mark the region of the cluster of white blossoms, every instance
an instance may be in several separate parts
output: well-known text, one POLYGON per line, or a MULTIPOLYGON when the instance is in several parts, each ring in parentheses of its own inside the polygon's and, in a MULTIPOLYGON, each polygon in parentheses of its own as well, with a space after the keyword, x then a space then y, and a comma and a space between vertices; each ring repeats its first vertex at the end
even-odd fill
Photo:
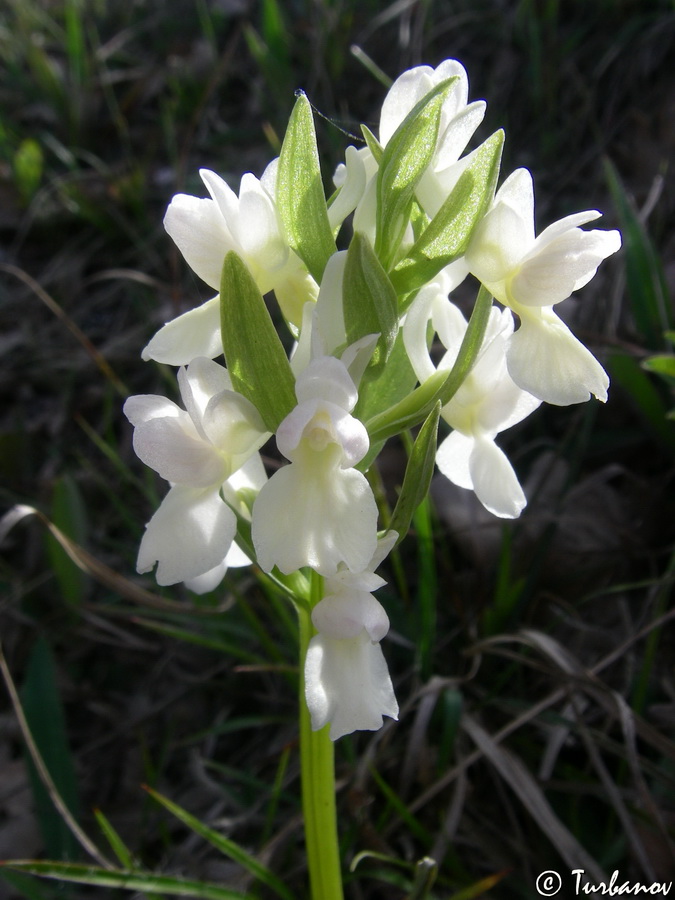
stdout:
POLYGON ((496 442, 499 435, 545 402, 564 405, 607 396, 608 378, 599 362, 562 322, 553 307, 591 280, 601 262, 620 248, 619 232, 581 229, 601 214, 592 210, 568 216, 535 235, 533 179, 526 169, 515 170, 497 189, 503 134, 498 132, 468 154, 464 151, 484 116, 485 102, 468 102, 468 77, 460 63, 448 59, 435 69, 423 65, 405 72, 394 82, 383 103, 377 137, 364 128, 364 147, 349 147, 334 176, 335 193, 325 201, 310 106, 303 94, 296 104, 280 155, 258 178, 244 174, 238 196, 218 174, 201 170, 208 198, 179 194, 170 202, 164 225, 192 270, 219 294, 163 326, 144 349, 142 358, 177 366, 181 405, 157 395, 129 397, 125 406, 138 456, 171 484, 168 493, 146 527, 138 558, 139 572, 155 571, 161 586, 183 582, 196 593, 215 589, 229 566, 255 564, 281 582, 300 570, 313 570, 323 589, 321 599, 297 598, 310 606, 314 630, 305 662, 305 694, 314 729, 329 725, 333 740, 357 729, 379 729, 385 715, 396 719, 398 707, 380 642, 389 629, 389 618, 372 592, 385 583, 374 571, 404 534, 434 466, 457 486, 470 490, 493 515, 513 519, 527 502, 512 465, 496 442), (386 438, 421 424, 389 530, 378 530, 378 507, 366 474, 386 438), (449 295, 470 274, 481 286, 469 322, 449 295), (266 472, 259 450, 274 434, 281 460, 266 472), (293 341, 289 359, 262 294, 293 341), (439 418, 450 428, 436 449, 439 418))

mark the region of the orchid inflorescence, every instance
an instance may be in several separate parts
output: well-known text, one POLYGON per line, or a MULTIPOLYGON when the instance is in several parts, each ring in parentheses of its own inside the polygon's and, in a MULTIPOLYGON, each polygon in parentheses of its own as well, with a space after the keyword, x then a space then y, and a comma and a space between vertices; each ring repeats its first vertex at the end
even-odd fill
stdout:
POLYGON ((399 712, 380 642, 389 629, 388 615, 372 593, 385 583, 374 571, 408 530, 413 511, 427 491, 434 465, 457 486, 471 491, 496 517, 517 518, 527 502, 514 469, 495 441, 501 432, 524 419, 543 402, 565 405, 607 396, 608 378, 600 363, 559 318, 553 307, 592 279, 601 261, 621 247, 619 232, 580 228, 601 214, 591 210, 566 217, 535 235, 533 178, 525 168, 514 171, 497 190, 503 135, 500 130, 466 155, 464 150, 484 117, 484 101, 468 102, 468 78, 460 63, 448 59, 435 69, 423 65, 405 72, 394 82, 382 105, 378 139, 363 126, 364 146, 349 147, 334 176, 335 192, 326 202, 319 166, 311 107, 305 95, 299 94, 280 153, 259 179, 245 173, 238 195, 214 171, 200 171, 209 198, 179 194, 172 199, 163 223, 189 265, 218 295, 163 326, 144 349, 142 358, 177 366, 181 405, 154 394, 129 397, 125 406, 138 456, 170 483, 170 489, 145 529, 138 558, 138 572, 155 571, 159 585, 182 582, 199 594, 216 588, 228 567, 254 563, 300 604, 309 605, 314 630, 304 662, 305 696, 314 730, 329 724, 332 740, 358 729, 375 730, 399 712), (386 439, 419 426, 396 507, 378 532, 378 505, 366 474, 386 439), (481 284, 469 322, 449 296, 470 274, 481 284), (268 476, 259 451, 273 434, 284 463, 268 476), (287 355, 262 294, 275 295, 275 319, 284 322, 294 345, 287 355), (349 217, 353 228, 345 251, 335 243, 349 217), (439 417, 452 429, 436 449, 439 417), (312 577, 321 587, 318 598, 307 587, 312 577))

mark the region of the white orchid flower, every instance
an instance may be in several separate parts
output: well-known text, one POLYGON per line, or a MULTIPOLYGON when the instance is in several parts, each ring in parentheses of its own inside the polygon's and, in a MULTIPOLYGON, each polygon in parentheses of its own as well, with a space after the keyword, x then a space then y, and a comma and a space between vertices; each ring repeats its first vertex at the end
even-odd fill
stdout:
POLYGON ((375 551, 377 507, 365 475, 353 468, 365 456, 369 446, 368 434, 362 423, 349 414, 357 402, 357 390, 345 364, 334 357, 324 356, 312 360, 295 382, 298 404, 280 424, 276 436, 278 449, 292 463, 277 470, 263 487, 253 506, 252 535, 258 561, 263 570, 270 571, 275 565, 286 575, 306 565, 323 575, 333 575, 343 562, 350 571, 363 571, 375 551))
POLYGON ((504 183, 496 195, 491 208, 475 229, 465 256, 469 269, 501 303, 511 308, 520 318, 520 327, 511 339, 507 355, 509 374, 519 386, 545 401, 557 405, 566 405, 588 400, 591 394, 603 402, 607 399, 608 376, 598 361, 582 343, 577 340, 552 308, 590 281, 602 261, 621 247, 619 231, 582 230, 580 226, 598 218, 601 214, 593 209, 568 216, 548 227, 536 238, 534 228, 534 193, 531 173, 525 169, 517 169, 504 183))
MULTIPOLYGON (((454 396, 442 409, 441 416, 454 430, 442 442, 437 450, 436 463, 441 473, 457 486, 473 491, 488 511, 501 518, 516 518, 527 503, 512 464, 495 442, 497 435, 523 419, 540 405, 540 400, 519 388, 510 376, 506 364, 506 352, 513 333, 513 316, 507 308, 501 312, 493 306, 478 357, 472 369, 454 396)), ((468 325, 462 313, 446 296, 445 285, 431 284, 422 289, 409 311, 404 327, 404 342, 412 365, 421 383, 437 371, 427 349, 426 333, 430 318, 446 351, 438 366, 440 370, 452 368, 468 325)))
POLYGON ((147 526, 139 551, 137 566, 139 572, 149 572, 157 564, 156 579, 161 586, 183 581, 198 592, 212 589, 220 581, 227 565, 241 564, 241 557, 231 549, 237 526, 233 506, 238 505, 237 491, 244 487, 259 489, 265 480, 265 473, 257 451, 269 436, 255 407, 244 397, 233 391, 229 375, 223 367, 206 358, 197 358, 188 367, 179 369, 178 379, 184 410, 172 401, 157 395, 139 395, 128 398, 124 406, 125 414, 134 427, 133 445, 138 457, 171 483, 171 488, 147 526), (226 495, 230 505, 222 498, 221 491, 226 495))
POLYGON ((398 707, 387 665, 379 643, 389 630, 389 620, 382 606, 370 593, 387 583, 373 572, 383 557, 392 547, 397 537, 396 532, 391 532, 378 542, 376 553, 365 572, 355 573, 342 569, 325 581, 325 595, 312 612, 312 621, 318 632, 310 641, 305 664, 305 695, 314 731, 330 723, 330 738, 334 740, 356 730, 377 730, 383 725, 383 715, 398 719, 398 707))
MULTIPOLYGON (((280 228, 275 202, 276 160, 268 166, 260 181, 251 173, 243 174, 238 197, 221 176, 202 168, 200 174, 210 198, 200 198, 185 194, 176 194, 169 205, 164 220, 165 227, 193 271, 211 287, 219 291, 223 261, 228 251, 235 251, 245 262, 262 294, 273 290, 287 320, 299 328, 304 302, 317 299, 318 287, 299 259, 288 246, 280 228)), ((174 365, 182 365, 199 356, 213 358, 221 353, 219 297, 215 297, 202 305, 181 315, 160 329, 143 351, 143 358, 174 365)))
MULTIPOLYGON (((462 153, 484 117, 486 105, 484 101, 468 102, 468 77, 465 69, 457 60, 447 59, 434 69, 429 66, 420 66, 409 69, 395 80, 383 102, 379 125, 379 141, 384 148, 397 129, 418 102, 437 85, 450 77, 457 76, 457 80, 444 100, 435 152, 431 164, 418 183, 415 194, 428 216, 434 216, 454 186, 469 158, 457 165, 462 153)), ((377 164, 368 148, 357 149, 349 147, 345 155, 345 163, 338 166, 334 176, 334 184, 341 189, 329 211, 330 224, 335 228, 355 209, 354 228, 363 233, 374 243, 376 212, 376 186, 377 164)))

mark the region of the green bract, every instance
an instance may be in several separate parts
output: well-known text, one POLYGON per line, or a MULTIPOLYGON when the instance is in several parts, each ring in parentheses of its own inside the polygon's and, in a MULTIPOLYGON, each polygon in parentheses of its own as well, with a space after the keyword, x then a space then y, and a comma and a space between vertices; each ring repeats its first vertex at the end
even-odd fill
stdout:
POLYGON ((301 258, 316 281, 320 282, 328 258, 337 250, 329 222, 321 174, 312 111, 305 93, 300 93, 294 107, 284 139, 279 160, 277 177, 276 200, 286 239, 289 245, 301 258))
POLYGON ((384 440, 406 429, 416 426, 426 418, 439 400, 444 407, 460 387, 475 362, 483 340, 492 304, 492 297, 486 289, 481 286, 455 363, 449 372, 438 371, 408 395, 384 411, 374 415, 366 422, 371 442, 384 440))
POLYGON ((369 334, 380 334, 372 359, 372 366, 380 368, 389 358, 398 331, 399 317, 396 291, 376 255, 367 237, 356 231, 353 237, 348 251, 343 284, 343 307, 347 339, 348 343, 352 343, 369 334))
POLYGON ((462 173, 452 191, 446 199, 438 212, 423 231, 405 258, 396 267, 390 277, 399 294, 417 290, 423 285, 433 279, 438 272, 463 254, 468 244, 473 229, 489 207, 495 192, 499 170, 504 137, 503 131, 499 130, 487 140, 472 154, 471 161, 462 173))
POLYGON ((398 533, 397 544, 407 535, 414 512, 427 495, 434 469, 437 446, 438 425, 441 411, 441 404, 438 400, 421 428, 413 445, 406 469, 400 494, 388 528, 398 533))
POLYGON ((384 267, 389 270, 395 262, 399 246, 409 221, 416 186, 433 157, 436 147, 443 103, 458 78, 454 76, 437 85, 414 106, 386 145, 380 163, 377 188, 377 233, 375 249, 384 267))
POLYGON ((286 354, 262 297, 246 265, 233 250, 226 255, 223 265, 220 294, 221 302, 221 331, 225 358, 234 388, 254 404, 268 429, 273 432, 295 404, 294 379, 286 354))

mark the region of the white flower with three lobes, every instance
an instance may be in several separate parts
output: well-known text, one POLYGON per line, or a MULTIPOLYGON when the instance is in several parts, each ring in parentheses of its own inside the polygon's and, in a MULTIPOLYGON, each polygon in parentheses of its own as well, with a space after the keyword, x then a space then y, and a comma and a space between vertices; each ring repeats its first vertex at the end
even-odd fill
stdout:
MULTIPOLYGON (((164 219, 165 228, 194 272, 211 287, 219 292, 223 262, 228 251, 235 251, 246 264, 262 294, 273 290, 285 318, 299 328, 304 302, 317 299, 318 287, 300 260, 289 247, 279 224, 275 201, 277 159, 267 167, 260 181, 251 173, 243 174, 238 197, 221 176, 202 168, 200 174, 210 196, 206 199, 179 193, 171 200, 164 219)), ((201 355, 212 359, 223 352, 220 331, 219 297, 215 296, 200 306, 181 315, 161 328, 143 351, 143 358, 173 365, 182 365, 201 355)))
POLYGON ((387 583, 373 571, 392 547, 397 537, 396 532, 389 532, 378 543, 376 554, 365 571, 356 574, 342 568, 333 576, 325 579, 325 590, 323 598, 312 611, 312 621, 318 633, 310 640, 305 663, 305 696, 314 731, 330 723, 330 738, 334 740, 356 730, 377 730, 383 725, 383 715, 398 719, 398 707, 387 665, 379 643, 389 630, 389 621, 385 611, 371 592, 387 583))
MULTIPOLYGON (((401 74, 392 85, 383 103, 379 125, 379 143, 385 147, 397 129, 418 102, 437 85, 455 75, 457 79, 444 100, 435 152, 431 164, 416 186, 416 195, 424 210, 431 218, 435 215, 454 186, 468 157, 457 165, 461 155, 484 116, 486 105, 484 101, 468 102, 468 77, 465 69, 457 60, 447 59, 434 69, 429 66, 414 67, 401 74)), ((355 209, 354 228, 365 233, 374 244, 375 238, 377 164, 369 148, 348 147, 345 156, 345 164, 338 166, 334 177, 335 185, 341 189, 328 211, 331 224, 335 229, 355 209)))
POLYGON ((570 331, 552 308, 589 282, 604 259, 619 250, 622 241, 618 231, 582 230, 580 226, 601 217, 599 211, 589 210, 565 217, 535 236, 534 221, 534 195, 532 177, 527 169, 517 169, 504 183, 496 195, 491 208, 475 229, 465 255, 469 269, 501 303, 511 308, 519 317, 521 325, 510 340, 507 355, 508 370, 516 384, 543 400, 557 406, 587 401, 591 394, 603 402, 607 399, 608 376, 596 358, 570 331))
POLYGON ((331 356, 321 356, 311 361, 298 377, 295 388, 298 404, 279 425, 276 436, 278 450, 291 462, 276 471, 257 496, 252 510, 252 537, 259 566, 268 573, 276 565, 285 575, 308 565, 321 575, 334 575, 342 563, 352 572, 364 571, 375 551, 378 508, 366 477, 354 467, 367 453, 369 446, 368 434, 363 424, 350 414, 358 398, 356 387, 344 362, 331 356))
POLYGON ((243 488, 260 489, 267 478, 258 451, 269 435, 256 408, 246 398, 233 391, 228 371, 210 359, 198 358, 177 373, 184 409, 169 399, 156 395, 139 395, 128 398, 124 406, 124 413, 134 427, 133 446, 140 459, 171 483, 171 488, 147 526, 139 550, 137 568, 140 573, 151 571, 157 562, 156 580, 162 586, 183 581, 198 594, 211 589, 221 581, 227 565, 242 565, 249 561, 233 543, 238 525, 232 506, 244 512, 236 493, 243 488))
MULTIPOLYGON (((501 311, 493 306, 478 357, 473 367, 453 397, 441 410, 442 418, 454 429, 438 446, 436 463, 441 473, 457 486, 474 491, 479 500, 488 511, 502 518, 518 517, 527 502, 513 467, 504 453, 495 443, 496 436, 522 420, 540 405, 540 400, 517 386, 507 371, 506 352, 514 330, 513 314, 507 308, 501 311)), ((438 365, 438 370, 449 370, 455 362, 467 328, 467 322, 459 309, 447 297, 447 279, 432 283, 422 289, 408 313, 404 327, 404 342, 412 366, 421 383, 437 371, 427 349, 427 327, 430 319, 446 351, 438 365)))

